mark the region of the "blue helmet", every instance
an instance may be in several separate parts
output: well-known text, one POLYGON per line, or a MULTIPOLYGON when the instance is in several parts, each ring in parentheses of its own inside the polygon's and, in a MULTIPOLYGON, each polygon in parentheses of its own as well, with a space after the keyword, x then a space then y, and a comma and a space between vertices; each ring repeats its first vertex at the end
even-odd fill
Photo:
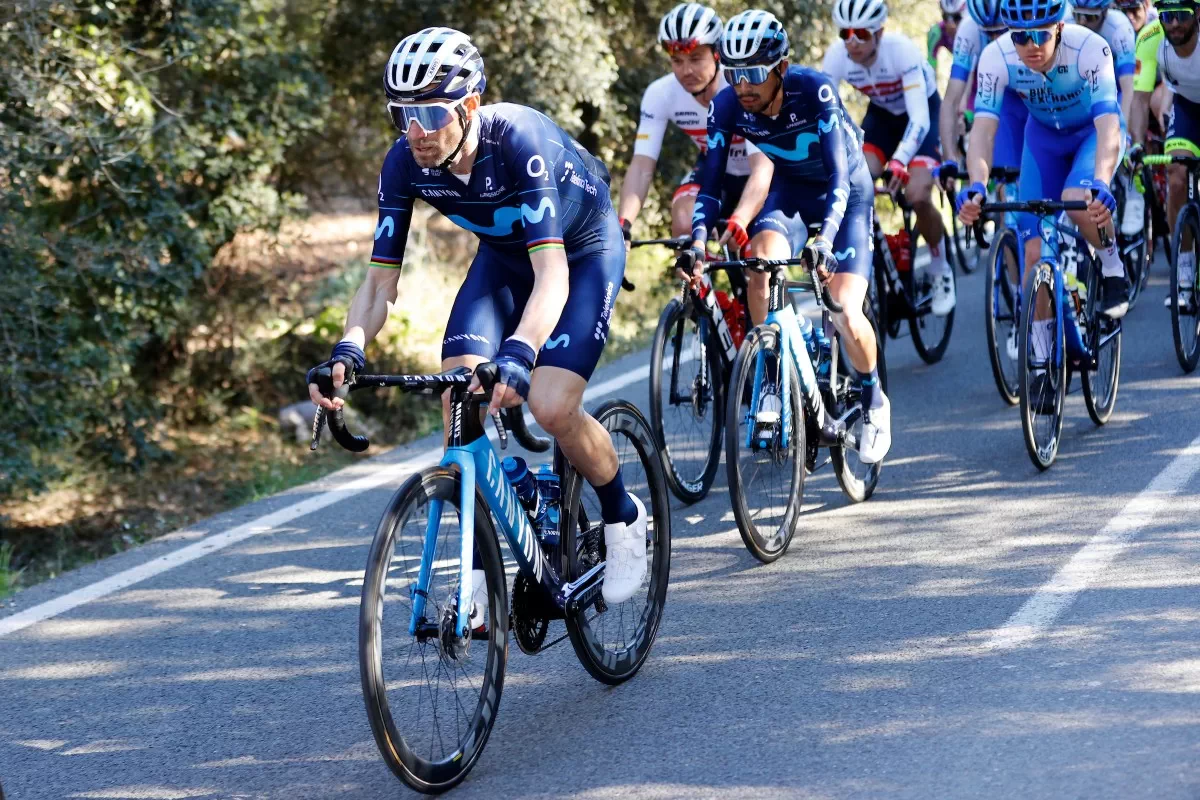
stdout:
POLYGON ((384 85, 388 99, 407 102, 430 100, 459 100, 470 94, 482 94, 486 86, 483 59, 467 34, 445 27, 430 27, 403 39, 393 51, 385 68, 384 85))
POLYGON ((1062 21, 1066 8, 1066 0, 1001 0, 1000 17, 1003 24, 1010 28, 1019 29, 1028 29, 1039 28, 1062 21))
POLYGON ((729 67, 772 66, 787 57, 790 47, 789 38, 780 21, 770 12, 759 10, 749 10, 738 14, 727 22, 722 35, 720 51, 722 66, 729 67))
POLYGON ((981 29, 988 30, 1004 27, 1004 23, 1001 19, 1000 12, 1001 0, 967 0, 967 9, 970 16, 981 29))
POLYGON ((1088 11, 1101 11, 1109 8, 1113 0, 1072 0, 1072 6, 1081 9, 1088 11))

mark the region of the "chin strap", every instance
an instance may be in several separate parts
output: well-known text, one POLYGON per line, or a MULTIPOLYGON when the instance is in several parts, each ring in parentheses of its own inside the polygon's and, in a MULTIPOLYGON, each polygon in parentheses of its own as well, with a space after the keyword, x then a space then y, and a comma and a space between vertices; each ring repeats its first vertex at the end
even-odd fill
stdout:
POLYGON ((777 71, 776 73, 779 77, 779 82, 775 91, 764 108, 764 112, 772 106, 782 89, 784 78, 783 74, 777 71))
POLYGON ((459 143, 450 154, 440 165, 440 169, 448 169, 453 161, 455 160, 465 145, 472 122, 466 118, 466 115, 461 105, 456 107, 462 132, 462 136, 459 143))

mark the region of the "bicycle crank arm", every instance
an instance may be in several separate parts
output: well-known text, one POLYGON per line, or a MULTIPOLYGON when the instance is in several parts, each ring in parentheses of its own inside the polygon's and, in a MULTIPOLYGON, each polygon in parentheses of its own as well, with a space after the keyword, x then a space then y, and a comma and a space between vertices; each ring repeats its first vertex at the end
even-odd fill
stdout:
POLYGON ((568 612, 573 612, 592 603, 596 598, 602 586, 605 563, 601 562, 575 581, 564 584, 559 594, 561 606, 568 612))

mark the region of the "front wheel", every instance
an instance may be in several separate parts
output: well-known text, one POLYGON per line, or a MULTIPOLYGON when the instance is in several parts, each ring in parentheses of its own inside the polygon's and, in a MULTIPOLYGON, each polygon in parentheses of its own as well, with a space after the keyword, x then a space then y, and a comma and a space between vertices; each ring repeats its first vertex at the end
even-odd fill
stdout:
POLYGON ((660 446, 666 480, 671 492, 682 501, 689 504, 697 502, 707 495, 718 469, 721 445, 721 428, 724 418, 724 372, 721 358, 708 331, 710 326, 678 298, 673 298, 662 312, 652 344, 649 380, 650 396, 649 417, 654 436, 660 446))
POLYGON ((1020 254, 1016 233, 1007 227, 994 237, 988 257, 985 278, 985 331, 994 380, 1001 398, 1011 406, 1019 402, 1019 382, 1020 368, 1018 346, 1021 313, 1019 281, 1011 281, 1010 266, 1019 274, 1020 254))
POLYGON ((731 504, 740 535, 751 554, 765 563, 773 562, 786 552, 797 527, 803 491, 806 424, 795 365, 789 365, 789 407, 785 414, 781 378, 785 355, 779 330, 773 326, 759 325, 747 335, 735 361, 729 387, 726 423, 726 457, 731 504), (771 402, 775 407, 764 410, 763 402, 771 402))
MULTIPOLYGON (((914 267, 911 290, 914 312, 908 322, 914 346, 920 358, 928 364, 936 363, 942 359, 947 348, 954 322, 955 310, 951 309, 946 316, 937 316, 932 312, 931 305, 937 277, 932 274, 932 264, 919 271, 914 267)), ((956 277, 952 269, 949 274, 956 284, 956 277)))
POLYGON ((487 506, 476 499, 474 540, 478 564, 486 580, 486 622, 464 643, 452 635, 457 617, 461 545, 460 476, 439 466, 414 475, 395 494, 378 526, 369 554, 359 612, 359 658, 361 682, 369 721, 380 753, 391 770, 414 791, 439 794, 458 784, 477 762, 493 727, 504 683, 508 636, 507 587, 498 544, 487 506), (417 621, 417 634, 410 633, 419 574, 429 573, 424 612, 417 621))
POLYGON ((1170 293, 1172 327, 1176 354, 1179 363, 1185 373, 1192 373, 1200 360, 1200 309, 1197 302, 1197 259, 1200 254, 1200 208, 1189 202, 1181 209, 1173 236, 1170 293), (1189 274, 1182 274, 1180 262, 1183 254, 1191 254, 1191 268, 1189 274), (1184 242, 1190 240, 1190 244, 1184 247, 1184 242))
POLYGON ((1024 438, 1027 451, 1035 466, 1042 470, 1048 469, 1054 462, 1060 441, 1067 384, 1065 344, 1063 325, 1072 323, 1060 319, 1061 309, 1057 300, 1055 271, 1049 263, 1041 262, 1028 271, 1020 341, 1020 400, 1024 438))
MULTIPOLYGON (((582 665, 596 680, 612 685, 626 681, 640 670, 653 644, 662 618, 670 570, 671 528, 668 490, 649 424, 635 406, 625 400, 610 400, 600 406, 592 416, 610 433, 626 490, 637 497, 647 511, 646 553, 648 570, 641 586, 630 599, 609 607, 601 596, 586 605, 566 613, 565 623, 572 645, 582 665)), ((575 581, 604 558, 604 535, 600 504, 593 487, 569 464, 562 482, 562 507, 567 509, 562 525, 562 545, 565 574, 575 581)))

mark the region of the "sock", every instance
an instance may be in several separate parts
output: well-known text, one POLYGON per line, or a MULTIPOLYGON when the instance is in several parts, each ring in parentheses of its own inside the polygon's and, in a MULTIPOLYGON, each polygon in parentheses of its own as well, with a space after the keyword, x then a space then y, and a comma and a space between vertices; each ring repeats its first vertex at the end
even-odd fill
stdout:
POLYGON ((861 405, 864 410, 876 409, 883 405, 883 392, 878 390, 879 384, 879 378, 877 368, 871 370, 870 374, 862 379, 861 384, 861 405))
POLYGON ((1191 286, 1194 282, 1195 270, 1195 257, 1193 252, 1183 252, 1179 254, 1179 261, 1180 283, 1191 286))
POLYGON ((942 246, 944 238, 936 245, 929 245, 928 249, 930 254, 930 274, 934 276, 939 276, 945 274, 950 274, 952 270, 945 256, 945 252, 942 246))
POLYGON ((1055 323, 1053 319, 1047 320, 1034 320, 1033 329, 1030 333, 1033 339, 1033 353, 1035 361, 1044 361, 1048 359, 1051 351, 1051 344, 1054 334, 1054 327, 1055 323))
POLYGON ((619 468, 617 473, 613 480, 602 486, 593 486, 601 506, 601 515, 605 524, 625 523, 630 524, 636 521, 638 513, 637 508, 624 487, 622 474, 619 468))
POLYGON ((1103 277, 1123 277, 1125 273, 1124 265, 1122 263, 1118 251, 1117 244, 1114 240, 1108 248, 1102 248, 1097 250, 1102 266, 1102 273, 1103 277))

